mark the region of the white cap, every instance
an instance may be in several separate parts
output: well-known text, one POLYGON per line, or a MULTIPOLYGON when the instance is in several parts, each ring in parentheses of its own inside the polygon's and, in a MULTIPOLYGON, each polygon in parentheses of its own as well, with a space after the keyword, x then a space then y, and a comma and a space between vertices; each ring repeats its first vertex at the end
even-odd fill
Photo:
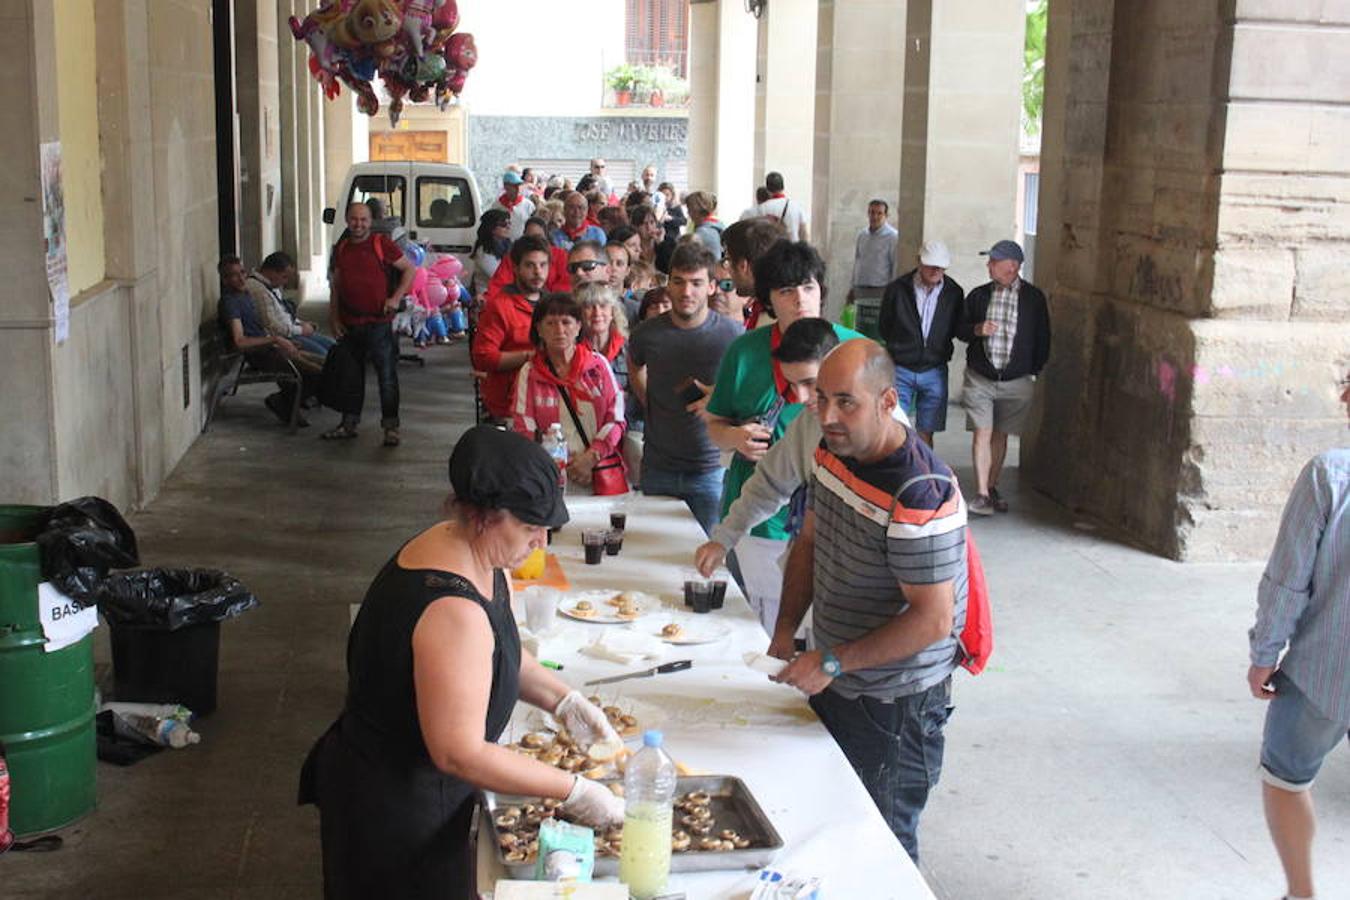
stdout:
POLYGON ((920 250, 919 259, 922 265, 938 267, 945 269, 950 266, 951 258, 947 247, 942 241, 924 241, 920 250))

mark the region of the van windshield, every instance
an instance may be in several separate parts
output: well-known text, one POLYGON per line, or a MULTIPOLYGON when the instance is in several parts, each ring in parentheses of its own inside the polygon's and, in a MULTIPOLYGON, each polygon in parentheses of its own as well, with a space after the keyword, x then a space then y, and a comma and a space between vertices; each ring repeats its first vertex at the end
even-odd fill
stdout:
POLYGON ((402 223, 406 223, 405 199, 406 189, 406 181, 403 176, 379 174, 357 175, 353 180, 348 203, 377 201, 381 209, 381 214, 376 219, 396 218, 402 223))
POLYGON ((417 180, 417 228, 458 228, 475 227, 476 219, 472 197, 467 180, 463 178, 420 176, 417 180))

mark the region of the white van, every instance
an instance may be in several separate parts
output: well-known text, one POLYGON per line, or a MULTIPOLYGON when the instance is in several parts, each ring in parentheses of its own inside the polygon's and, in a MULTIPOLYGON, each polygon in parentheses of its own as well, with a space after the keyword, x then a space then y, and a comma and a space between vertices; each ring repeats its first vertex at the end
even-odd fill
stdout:
POLYGON ((328 249, 336 243, 346 228, 341 214, 350 203, 379 199, 386 210, 385 215, 400 218, 409 238, 428 246, 435 253, 453 253, 464 263, 466 271, 471 271, 470 256, 483 208, 477 182, 471 171, 460 165, 407 161, 376 161, 355 164, 349 170, 343 182, 340 206, 323 209, 323 221, 330 226, 328 249))

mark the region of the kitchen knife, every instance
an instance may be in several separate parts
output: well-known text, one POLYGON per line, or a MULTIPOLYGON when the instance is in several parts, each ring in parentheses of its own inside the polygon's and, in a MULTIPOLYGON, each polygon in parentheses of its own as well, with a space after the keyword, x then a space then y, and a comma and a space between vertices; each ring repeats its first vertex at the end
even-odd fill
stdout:
POLYGON ((585 682, 586 686, 611 683, 634 678, 651 677, 655 675, 686 670, 692 668, 692 660, 685 659, 671 662, 656 666, 646 670, 593 680, 585 682))

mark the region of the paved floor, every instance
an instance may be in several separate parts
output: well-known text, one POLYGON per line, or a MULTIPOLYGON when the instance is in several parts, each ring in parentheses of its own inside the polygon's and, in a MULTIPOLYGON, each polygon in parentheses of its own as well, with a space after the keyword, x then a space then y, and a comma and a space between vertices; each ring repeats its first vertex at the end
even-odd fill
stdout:
MULTIPOLYGON (((1263 709, 1245 691, 1245 639, 1259 565, 1175 565, 1102 538, 1010 477, 1011 514, 975 523, 994 593, 998 645, 991 668, 975 680, 958 674, 956 713, 948 729, 946 771, 923 823, 924 871, 942 898, 1274 898, 1281 892, 1278 865, 1264 832, 1253 766, 1263 709)), ((65 832, 66 846, 55 854, 0 857, 0 898, 311 898, 319 895, 317 815, 294 805, 297 772, 304 753, 342 705, 348 608, 400 541, 435 519, 446 489, 445 460, 471 414, 465 350, 456 347, 428 349, 426 369, 402 367, 404 446, 385 450, 371 421, 359 440, 332 446, 316 436, 336 416, 318 412, 314 427, 290 437, 262 408, 263 387, 225 403, 211 432, 192 448, 153 503, 133 518, 146 564, 194 564, 226 568, 255 589, 263 605, 222 628, 219 711, 200 723, 204 742, 189 750, 163 753, 127 769, 100 765, 98 812, 65 832)), ((1350 753, 1337 751, 1317 787, 1322 823, 1318 851, 1322 897, 1350 897, 1350 753)), ((964 434, 940 435, 938 448, 969 479, 964 434)), ((106 629, 100 629, 97 659, 108 660, 106 629)))

